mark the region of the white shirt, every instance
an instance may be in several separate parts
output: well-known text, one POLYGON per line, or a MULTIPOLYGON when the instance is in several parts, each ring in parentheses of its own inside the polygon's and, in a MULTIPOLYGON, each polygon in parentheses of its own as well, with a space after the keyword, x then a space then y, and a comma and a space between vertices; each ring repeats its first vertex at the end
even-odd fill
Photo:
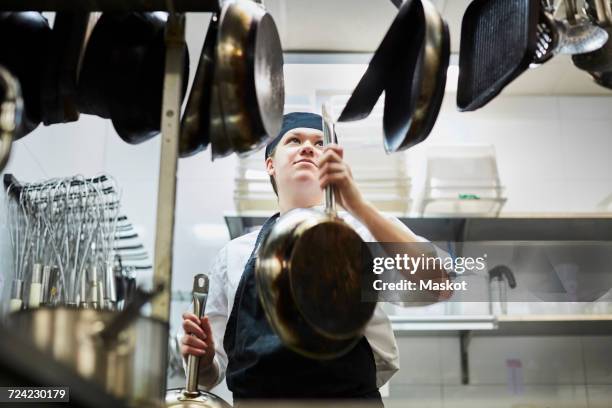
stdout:
MULTIPOLYGON (((224 379, 228 361, 226 353, 223 347, 223 339, 228 319, 232 309, 236 292, 246 264, 255 246, 256 240, 260 230, 252 232, 232 240, 223 247, 217 255, 209 274, 210 284, 210 289, 205 313, 210 320, 215 346, 215 355, 212 368, 204 372, 200 372, 199 384, 210 390, 224 379)), ((399 352, 389 318, 382 309, 381 303, 377 303, 373 316, 365 329, 364 335, 369 343, 375 358, 377 386, 381 388, 399 369, 399 352)), ((345 212, 339 212, 339 216, 353 228, 365 242, 372 242, 376 241, 367 228, 353 216, 345 212)), ((394 217, 388 217, 403 229, 409 230, 400 220, 394 217)), ((177 335, 182 336, 182 328, 177 335)))

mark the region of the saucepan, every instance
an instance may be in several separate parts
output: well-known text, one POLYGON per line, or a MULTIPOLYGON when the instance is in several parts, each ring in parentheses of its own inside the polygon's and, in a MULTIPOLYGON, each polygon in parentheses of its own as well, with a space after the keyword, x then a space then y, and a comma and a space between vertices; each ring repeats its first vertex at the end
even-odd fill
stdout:
POLYGON ((121 312, 87 309, 79 309, 66 307, 29 309, 10 314, 8 320, 10 327, 17 333, 30 339, 36 348, 76 371, 80 375, 101 385, 112 395, 124 399, 134 406, 158 406, 163 399, 166 374, 166 362, 168 327, 167 323, 152 318, 139 316, 139 308, 157 292, 149 294, 139 291, 134 301, 121 312))
POLYGON ((10 155, 11 147, 14 135, 20 125, 23 106, 19 84, 16 78, 7 70, 0 65, 0 173, 4 168, 10 155))
MULTIPOLYGON (((255 273, 258 293, 269 323, 286 346, 307 357, 318 359, 328 359, 338 357, 351 350, 358 341, 374 311, 375 303, 361 302, 362 285, 373 275, 366 273, 369 262, 364 244, 360 236, 336 214, 333 190, 328 186, 325 191, 325 212, 312 209, 295 209, 281 216, 263 242, 257 260, 255 273)), ((334 132, 329 109, 326 104, 323 110, 325 143, 330 143, 334 132)))

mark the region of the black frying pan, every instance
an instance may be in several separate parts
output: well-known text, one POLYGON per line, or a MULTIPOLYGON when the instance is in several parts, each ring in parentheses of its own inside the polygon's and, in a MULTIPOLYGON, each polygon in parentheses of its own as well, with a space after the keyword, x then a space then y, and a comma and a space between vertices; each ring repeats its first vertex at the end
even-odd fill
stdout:
POLYGON ((583 70, 602 72, 612 71, 612 27, 604 27, 608 34, 609 38, 605 45, 601 48, 595 51, 588 53, 573 55, 572 60, 575 66, 583 70))
POLYGON ((337 122, 345 122, 363 119, 368 116, 385 88, 392 89, 396 86, 402 86, 406 89, 410 89, 412 85, 412 72, 418 57, 419 49, 424 34, 418 18, 420 1, 416 0, 406 0, 399 8, 398 13, 373 56, 365 73, 356 87, 339 117, 337 122), (391 71, 396 72, 395 78, 402 78, 402 84, 397 83, 392 87, 386 81, 391 71))
POLYGON ((191 156, 205 149, 208 145, 210 141, 210 111, 212 96, 212 88, 214 77, 215 53, 215 48, 217 39, 218 23, 218 16, 215 12, 211 17, 191 91, 187 101, 185 112, 181 122, 181 130, 179 142, 180 156, 182 158, 191 156))
POLYGON ((540 15, 540 0, 474 0, 468 7, 463 18, 459 62, 460 67, 457 94, 457 105, 460 111, 472 111, 484 106, 496 96, 509 84, 528 68, 534 57, 537 46, 537 27, 540 15))
POLYGON ((339 121, 346 121, 362 119, 368 116, 383 90, 385 91, 385 106, 383 122, 385 151, 390 152, 404 150, 425 140, 433 128, 443 100, 450 55, 450 37, 447 25, 435 8, 428 0, 414 0, 402 3, 398 14, 377 50, 365 74, 360 81, 340 116, 339 121))
POLYGON ((87 30, 93 22, 90 13, 68 12, 57 12, 55 18, 50 43, 47 49, 45 69, 41 93, 41 121, 46 125, 76 121, 79 117, 79 112, 77 106, 77 81, 79 64, 85 47, 87 30))
MULTIPOLYGON (((383 125, 385 136, 385 151, 390 152, 395 152, 407 149, 425 140, 431 132, 438 116, 443 99, 450 56, 450 39, 448 27, 432 3, 428 0, 420 0, 421 10, 419 15, 422 19, 420 24, 425 30, 424 37, 420 45, 419 52, 411 88, 395 85, 401 83, 411 69, 408 65, 401 71, 393 71, 386 89, 385 110, 383 125)), ((412 54, 404 62, 408 64, 414 64, 412 54)))
POLYGON ((610 89, 612 89, 612 72, 590 72, 591 75, 597 84, 603 87, 610 89))
MULTIPOLYGON (((165 33, 167 14, 156 12, 131 12, 129 13, 103 13, 97 22, 89 39, 84 55, 78 83, 78 106, 81 113, 91 114, 111 119, 117 133, 126 143, 137 144, 146 141, 160 133, 162 99, 165 67, 165 33)), ((189 60, 186 46, 184 46, 182 96, 186 92, 189 69, 189 60)))

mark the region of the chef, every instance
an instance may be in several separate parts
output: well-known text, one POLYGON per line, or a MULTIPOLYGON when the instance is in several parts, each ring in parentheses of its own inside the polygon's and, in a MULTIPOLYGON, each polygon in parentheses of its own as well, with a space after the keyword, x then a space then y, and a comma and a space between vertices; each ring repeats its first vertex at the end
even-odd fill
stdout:
POLYGON ((184 313, 180 343, 182 356, 194 355, 200 357, 199 384, 209 390, 226 378, 229 390, 233 392, 234 401, 247 399, 365 399, 376 405, 383 406, 379 390, 399 368, 398 350, 390 322, 379 304, 360 341, 350 352, 338 358, 326 361, 310 359, 297 354, 284 346, 267 321, 256 291, 254 271, 258 248, 278 217, 293 209, 314 207, 322 204, 325 187, 331 184, 335 189, 337 203, 347 211, 338 213, 367 242, 420 242, 424 241, 398 220, 383 215, 363 197, 352 177, 350 168, 343 158, 343 148, 335 144, 324 146, 321 115, 299 112, 285 115, 280 133, 265 149, 265 165, 278 200, 279 213, 267 220, 261 229, 230 241, 218 254, 210 272, 210 290, 205 316, 200 320, 192 313, 184 313))

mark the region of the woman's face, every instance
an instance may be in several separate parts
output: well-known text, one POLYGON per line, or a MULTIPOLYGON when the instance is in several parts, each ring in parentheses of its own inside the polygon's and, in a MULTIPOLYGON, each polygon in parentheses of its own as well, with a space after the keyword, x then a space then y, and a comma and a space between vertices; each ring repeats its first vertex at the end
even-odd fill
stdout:
POLYGON ((319 176, 318 161, 323 151, 323 133, 319 130, 307 128, 296 128, 286 133, 281 139, 276 148, 273 156, 267 159, 266 164, 269 175, 274 176, 277 187, 279 191, 285 191, 287 186, 298 187, 308 187, 319 186, 319 176))

